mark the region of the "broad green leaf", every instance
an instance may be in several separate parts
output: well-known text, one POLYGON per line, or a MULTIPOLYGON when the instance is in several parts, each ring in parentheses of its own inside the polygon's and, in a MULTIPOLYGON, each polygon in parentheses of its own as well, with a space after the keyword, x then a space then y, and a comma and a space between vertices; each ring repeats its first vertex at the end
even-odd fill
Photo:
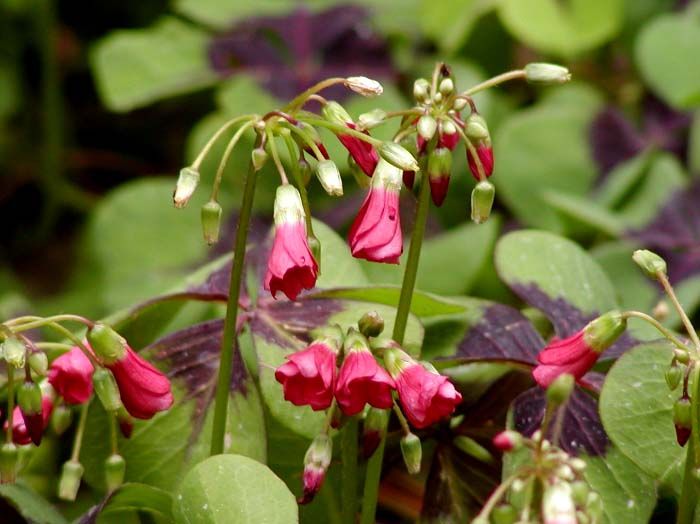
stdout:
POLYGON ((420 0, 419 15, 423 32, 429 37, 436 41, 440 48, 447 53, 455 52, 466 40, 474 25, 480 17, 496 7, 498 0, 444 0, 438 3, 430 0, 420 0))
POLYGON ((685 13, 667 14, 653 18, 648 24, 643 27, 637 38, 635 48, 635 60, 646 83, 667 103, 677 108, 694 108, 700 101, 700 77, 697 73, 697 51, 700 46, 700 19, 697 8, 691 5, 685 13))
POLYGON ((346 286, 361 286, 369 283, 358 260, 352 257, 348 245, 336 232, 320 221, 314 220, 313 225, 314 233, 322 244, 320 274, 315 285, 319 289, 346 286))
POLYGON ((577 244, 569 240, 547 232, 532 230, 525 230, 511 233, 501 238, 496 247, 495 260, 496 267, 502 279, 510 286, 534 286, 553 300, 562 298, 585 314, 601 313, 616 307, 617 303, 613 286, 607 276, 597 263, 577 244))
POLYGON ((173 511, 176 524, 223 524, 238 523, 292 524, 298 522, 298 512, 296 500, 284 483, 266 466, 246 457, 238 455, 217 455, 201 462, 188 472, 175 496, 173 511))
POLYGON ((101 516, 105 516, 127 512, 138 511, 147 512, 167 519, 171 519, 172 502, 173 503, 171 494, 167 492, 149 485, 136 483, 126 483, 110 496, 108 501, 103 508, 101 512, 101 516))
POLYGON ((591 488, 599 493, 603 501, 603 509, 606 522, 610 524, 635 524, 643 522, 648 522, 656 504, 657 493, 654 478, 646 474, 617 449, 613 446, 609 448, 604 456, 597 457, 585 456, 587 467, 585 471, 585 477, 591 488))
POLYGON ((548 191, 543 194, 544 200, 553 208, 564 216, 568 217, 590 228, 605 234, 611 237, 618 237, 624 230, 624 224, 620 218, 595 202, 588 198, 580 196, 568 194, 556 191, 548 191))
POLYGON ((497 197, 503 200, 519 220, 529 226, 540 227, 559 232, 565 230, 562 221, 544 199, 544 194, 551 190, 581 196, 587 193, 596 175, 596 169, 591 159, 588 141, 588 126, 593 113, 581 110, 577 107, 558 107, 542 107, 516 113, 502 124, 494 138, 495 174, 499 179, 497 197))
POLYGON ((67 520, 45 499, 25 485, 18 483, 16 484, 0 484, 0 496, 9 504, 14 508, 29 522, 36 524, 67 524, 67 520))
POLYGON ((608 435, 619 450, 644 471, 655 479, 661 479, 674 464, 683 458, 684 449, 677 445, 672 416, 672 406, 680 394, 678 390, 674 393, 669 391, 664 375, 673 357, 673 351, 670 345, 657 343, 638 346, 620 357, 609 371, 601 393, 599 404, 601 418, 608 435))
POLYGON ((632 158, 617 165, 607 176, 600 188, 596 191, 595 200, 598 204, 609 208, 616 207, 625 202, 628 195, 632 192, 633 188, 645 174, 654 156, 654 150, 647 150, 632 158))
POLYGON ((577 81, 575 77, 574 80, 563 85, 559 85, 555 87, 543 88, 540 93, 541 98, 538 104, 540 107, 569 109, 574 108, 584 111, 596 112, 605 102, 605 98, 604 94, 592 85, 581 81, 577 81))
POLYGON ((173 17, 164 17, 151 27, 143 29, 116 30, 98 42, 91 53, 91 63, 100 95, 107 108, 116 111, 127 111, 149 104, 162 98, 188 92, 212 84, 217 77, 209 66, 206 47, 209 36, 202 29, 173 17))
POLYGON ((555 0, 503 0, 500 4, 499 14, 508 31, 526 44, 542 52, 568 58, 586 52, 607 41, 619 31, 623 18, 623 0, 570 0, 565 3, 555 0))

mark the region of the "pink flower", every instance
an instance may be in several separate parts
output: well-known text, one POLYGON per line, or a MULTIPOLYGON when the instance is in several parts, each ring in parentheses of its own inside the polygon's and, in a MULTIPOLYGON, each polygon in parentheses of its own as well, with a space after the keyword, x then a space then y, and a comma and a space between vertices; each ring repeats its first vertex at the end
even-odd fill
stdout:
MULTIPOLYGON (((50 396, 46 395, 42 395, 42 412, 36 415, 32 415, 31 418, 26 420, 18 405, 13 409, 13 442, 18 445, 25 445, 33 443, 38 446, 40 444, 42 434, 48 426, 53 407, 53 402, 50 396)), ((8 427, 8 420, 3 426, 6 431, 8 427)))
POLYGON ((400 400, 404 413, 413 426, 420 429, 427 427, 452 414, 455 408, 462 401, 462 396, 456 390, 447 377, 426 370, 422 365, 416 363, 403 369, 395 378, 400 400))
POLYGON ((290 300, 295 300, 302 289, 311 289, 315 284, 318 272, 318 265, 309 248, 301 199, 297 189, 289 185, 283 185, 278 188, 275 203, 275 236, 273 246, 269 256, 264 286, 275 298, 278 291, 282 291, 290 300))
POLYGON ((443 204, 445 198, 448 190, 452 165, 452 155, 450 149, 443 147, 436 147, 430 154, 428 158, 427 172, 430 186, 432 199, 435 205, 439 207, 443 204))
POLYGON ((395 387, 394 381, 384 369, 379 365, 370 351, 365 348, 352 350, 348 352, 341 367, 335 391, 336 399, 343 413, 349 416, 355 415, 362 411, 366 403, 380 409, 389 409, 393 406, 392 391, 395 387))
POLYGON ((538 355, 539 364, 533 371, 533 377, 540 386, 547 387, 560 375, 565 373, 573 375, 577 381, 591 369, 600 355, 585 343, 583 329, 572 336, 564 339, 556 339, 550 342, 538 355))
POLYGON ((381 159, 373 176, 371 187, 350 230, 349 241, 353 256, 371 261, 398 264, 400 256, 403 250, 403 243, 399 212, 399 195, 402 178, 402 171, 381 159))
POLYGON ((459 142, 460 138, 459 132, 456 131, 452 132, 440 132, 437 147, 443 147, 448 149, 452 151, 456 146, 459 142))
POLYGON ((89 359, 78 346, 60 356, 51 363, 48 373, 48 381, 64 399, 67 404, 81 404, 87 401, 93 392, 92 375, 94 369, 89 359))
MULTIPOLYGON (((379 160, 379 155, 372 145, 368 142, 354 136, 343 134, 337 134, 338 138, 343 145, 348 151, 357 164, 367 176, 372 176, 379 160)), ((344 122, 348 128, 353 130, 357 128, 356 124, 349 122, 344 122)), ((365 134, 369 135, 369 133, 365 131, 365 134)))
POLYGON ((144 419, 151 419, 157 412, 169 409, 173 403, 173 397, 170 382, 166 376, 134 351, 127 345, 122 356, 110 363, 104 363, 112 372, 118 385, 122 402, 127 411, 135 418, 144 419))
MULTIPOLYGON (((475 149, 484 171, 485 179, 492 175, 493 171, 494 163, 493 151, 491 145, 484 142, 476 144, 475 149)), ((477 181, 481 179, 477 163, 469 147, 466 151, 469 168, 473 176, 477 181)))
POLYGON ((284 399, 298 406, 310 405, 313 410, 324 410, 332 404, 336 375, 336 353, 330 345, 324 342, 315 342, 305 349, 287 356, 287 362, 275 370, 275 379, 283 385, 284 399))
POLYGON ((305 505, 312 501, 316 494, 321 488, 325 479, 326 470, 312 465, 304 467, 303 476, 303 493, 302 497, 298 499, 298 504, 305 505))

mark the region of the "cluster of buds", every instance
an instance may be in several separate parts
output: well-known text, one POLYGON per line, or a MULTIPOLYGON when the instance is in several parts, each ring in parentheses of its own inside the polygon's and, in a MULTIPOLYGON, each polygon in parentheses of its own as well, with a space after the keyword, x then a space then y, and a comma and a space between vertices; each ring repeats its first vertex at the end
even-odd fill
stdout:
MULTIPOLYGON (((390 409, 395 408, 403 421, 404 436, 401 445, 410 472, 417 472, 420 468, 420 441, 411 432, 403 416, 416 428, 424 428, 452 414, 461 397, 447 378, 413 359, 392 341, 377 338, 383 330, 383 321, 375 311, 365 315, 359 320, 357 329, 351 327, 345 334, 337 326, 321 329, 309 347, 286 356, 286 362, 276 369, 275 378, 282 384, 285 399, 298 406, 309 406, 316 411, 328 410, 329 424, 336 428, 342 424, 342 417, 335 416, 336 406, 344 417, 353 417, 365 413, 363 453, 369 457, 382 439, 390 409), (394 402, 394 392, 398 397, 400 408, 394 402)), ((305 462, 303 503, 310 501, 321 486, 326 469, 330 461, 330 440, 327 435, 330 428, 325 428, 323 436, 315 440, 310 449, 305 462)))
MULTIPOLYGON (((506 430, 497 434, 492 441, 495 448, 504 453, 519 452, 518 469, 492 495, 472 524, 530 522, 525 516, 532 514, 531 504, 537 504, 532 497, 516 496, 528 490, 538 490, 542 494, 540 508, 533 508, 541 514, 540 521, 546 524, 602 523, 602 500, 599 494, 590 488, 584 477, 586 462, 579 458, 573 457, 545 438, 551 416, 545 416, 542 427, 529 438, 514 430, 506 430), (527 458, 523 454, 523 450, 528 450, 527 458)), ((547 388, 548 414, 554 414, 558 408, 567 402, 574 386, 574 376, 562 375, 547 388)))
MULTIPOLYGON (((81 417, 87 416, 87 407, 94 394, 113 418, 111 422, 117 421, 125 437, 129 438, 133 425, 133 418, 150 419, 158 412, 168 409, 173 402, 170 382, 162 373, 131 349, 125 340, 109 326, 72 315, 43 318, 35 317, 22 317, 2 324, 6 335, 2 345, 2 355, 7 364, 10 376, 18 369, 24 369, 24 381, 14 389, 9 389, 10 405, 16 396, 17 405, 10 412, 5 423, 8 440, 0 450, 3 482, 15 481, 17 462, 17 446, 40 445, 44 433, 50 425, 56 434, 61 434, 70 426, 73 406, 81 406, 81 417), (84 322, 88 327, 86 339, 72 347, 66 345, 66 350, 49 364, 47 356, 41 349, 42 343, 35 343, 22 335, 23 331, 38 327, 52 327, 67 335, 71 333, 59 324, 60 319, 84 322)), ((58 493, 60 498, 74 500, 80 485, 83 469, 78 456, 73 456, 63 467, 58 493)), ((109 491, 117 488, 122 482, 125 469, 124 459, 117 453, 115 440, 113 453, 105 463, 106 484, 109 491)), ((79 431, 75 438, 83 438, 79 431)))

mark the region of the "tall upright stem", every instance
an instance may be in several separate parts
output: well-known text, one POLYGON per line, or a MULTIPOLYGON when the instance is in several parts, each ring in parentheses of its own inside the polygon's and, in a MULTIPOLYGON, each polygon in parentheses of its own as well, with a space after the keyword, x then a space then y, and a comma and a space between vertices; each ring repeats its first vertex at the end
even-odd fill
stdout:
POLYGON ((677 524, 690 524, 694 522, 694 515, 697 509, 698 503, 698 495, 697 480, 695 477, 695 471, 700 465, 696 456, 700 450, 698 448, 698 431, 700 431, 700 391, 700 369, 697 364, 693 367, 691 380, 694 390, 691 396, 691 418, 692 424, 691 433, 691 437, 688 443, 687 452, 680 498, 678 507, 677 524))
POLYGON ((358 456, 358 422, 357 417, 351 417, 344 426, 341 432, 342 476, 342 520, 343 524, 355 524, 357 511, 357 490, 358 468, 357 460, 358 456))
MULTIPOLYGON (((424 179, 421 183, 414 228, 409 249, 395 321, 392 337, 399 345, 403 343, 415 285, 421 249, 430 202, 430 189, 428 180, 424 179)), ((385 443, 384 437, 368 462, 363 495, 363 507, 361 524, 374 524, 385 443)))
MULTIPOLYGON (((243 273, 248 231, 254 197, 257 173, 251 160, 247 173, 234 246, 233 259, 231 268, 229 292, 220 352, 219 370, 215 396, 214 418, 211 441, 211 455, 223 454, 231 377, 232 377, 233 357, 241 282, 243 273)), ((255 148, 261 143, 259 137, 255 148)))
POLYGON ((685 312, 676 295, 674 290, 669 281, 665 273, 660 272, 656 274, 658 280, 671 300, 678 313, 681 320, 693 343, 697 353, 700 353, 700 340, 690 320, 685 312))

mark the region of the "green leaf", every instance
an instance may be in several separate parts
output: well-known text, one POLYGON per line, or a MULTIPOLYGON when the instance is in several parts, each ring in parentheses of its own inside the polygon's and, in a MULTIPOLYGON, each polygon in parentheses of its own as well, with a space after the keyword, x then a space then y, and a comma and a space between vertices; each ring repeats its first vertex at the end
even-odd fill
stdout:
POLYGON ((126 512, 139 511, 147 512, 167 519, 171 519, 172 502, 173 503, 171 494, 163 490, 145 484, 133 483, 126 483, 110 496, 108 501, 103 508, 100 514, 104 516, 126 512))
POLYGON ((188 472, 176 494, 173 509, 176 524, 220 524, 239 523, 292 524, 298 522, 298 512, 296 500, 284 483, 266 466, 246 457, 238 455, 218 455, 204 460, 188 472))
POLYGON ((569 240, 547 232, 531 230, 512 232, 501 238, 496 247, 495 258, 496 267, 502 279, 511 287, 533 285, 552 299, 564 299, 585 314, 600 313, 618 307, 613 286, 607 276, 597 263, 580 246, 569 240))
POLYGON ((556 191, 548 191, 543 194, 544 200, 552 207, 563 215, 575 220, 593 229, 615 238, 624 232, 624 225, 620 218, 595 202, 588 198, 580 196, 568 194, 556 191))
POLYGON ((648 522, 656 504, 657 495, 654 479, 642 471, 615 447, 610 447, 604 456, 598 457, 583 456, 587 464, 585 472, 585 477, 591 488, 599 493, 602 499, 605 521, 611 524, 636 524, 642 522, 648 522))
POLYGON ((209 38, 206 32, 190 24, 172 17, 164 17, 151 27, 143 29, 117 30, 99 41, 91 52, 91 63, 100 95, 106 106, 113 111, 127 111, 146 105, 163 98, 192 91, 211 84, 215 81, 216 76, 209 66, 206 47, 209 38))
POLYGON ((436 41, 439 47, 446 53, 451 53, 455 51, 464 43, 478 19, 498 5, 498 0, 444 0, 437 3, 431 0, 421 0, 418 13, 423 32, 429 37, 436 41))
POLYGON ((685 13, 667 14, 656 17, 643 27, 637 39, 635 47, 635 60, 646 83, 667 103, 677 108, 694 108, 700 101, 700 77, 697 73, 697 51, 700 47, 700 18, 696 7, 690 5, 685 13))
POLYGON ((673 358, 673 351, 670 345, 657 343, 638 346, 621 356, 609 371, 601 393, 599 404, 601 418, 608 435, 621 452, 644 471, 655 479, 661 479, 684 455, 684 449, 677 445, 672 416, 673 405, 680 393, 670 393, 663 374, 673 358))
POLYGON ((0 484, 0 495, 28 521, 34 524, 67 524, 66 519, 46 500, 28 487, 22 484, 0 484))
POLYGON ((587 135, 592 114, 577 107, 542 107, 516 113, 501 125, 494 138, 495 172, 500 182, 496 196, 505 202, 518 219, 527 225, 562 232, 565 224, 544 198, 545 193, 552 190, 567 194, 582 196, 587 193, 597 172, 591 158, 587 135))
POLYGON ((649 149, 617 165, 608 175, 604 182, 596 193, 596 202, 601 205, 610 208, 616 207, 625 202, 627 196, 632 192, 633 188, 645 174, 654 156, 654 151, 649 149))
POLYGON ((555 0, 503 0, 500 4, 499 15, 504 25, 513 36, 541 52, 567 58, 589 51, 612 38, 620 29, 623 19, 623 0, 570 0, 565 3, 555 0))

